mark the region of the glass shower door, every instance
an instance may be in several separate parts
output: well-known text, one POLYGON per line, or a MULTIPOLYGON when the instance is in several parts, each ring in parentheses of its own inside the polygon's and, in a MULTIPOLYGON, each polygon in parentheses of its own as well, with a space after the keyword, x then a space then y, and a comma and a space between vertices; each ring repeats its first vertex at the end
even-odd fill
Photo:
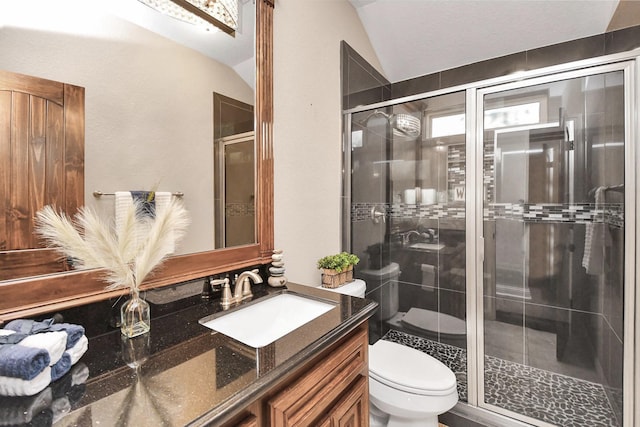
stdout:
POLYGON ((483 147, 483 220, 484 254, 480 354, 484 359, 479 370, 479 404, 497 412, 538 425, 581 426, 622 426, 624 267, 625 102, 624 70, 587 75, 574 73, 561 80, 540 79, 538 84, 518 83, 481 91, 483 147))

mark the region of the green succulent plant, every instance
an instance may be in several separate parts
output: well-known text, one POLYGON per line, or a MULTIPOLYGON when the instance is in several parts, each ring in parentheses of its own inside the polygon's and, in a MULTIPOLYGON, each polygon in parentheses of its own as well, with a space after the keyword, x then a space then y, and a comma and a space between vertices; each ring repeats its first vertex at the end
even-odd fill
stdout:
POLYGON ((329 269, 334 270, 337 272, 341 272, 348 269, 351 265, 352 266, 356 265, 359 261, 359 257, 354 254, 352 254, 345 252, 338 253, 340 254, 329 255, 322 258, 317 261, 317 269, 329 269))

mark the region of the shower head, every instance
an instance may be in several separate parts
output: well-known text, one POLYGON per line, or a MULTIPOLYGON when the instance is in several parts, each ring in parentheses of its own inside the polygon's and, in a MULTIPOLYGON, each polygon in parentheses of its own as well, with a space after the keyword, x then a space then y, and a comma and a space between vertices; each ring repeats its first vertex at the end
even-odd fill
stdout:
POLYGON ((420 120, 417 118, 409 114, 397 114, 394 119, 390 121, 393 127, 394 134, 413 138, 417 138, 420 134, 420 120))
POLYGON ((380 115, 386 118, 393 130, 394 135, 410 138, 417 138, 420 134, 420 127, 421 129, 420 119, 409 114, 389 114, 376 110, 367 116, 363 122, 365 126, 369 119, 377 115, 380 115))

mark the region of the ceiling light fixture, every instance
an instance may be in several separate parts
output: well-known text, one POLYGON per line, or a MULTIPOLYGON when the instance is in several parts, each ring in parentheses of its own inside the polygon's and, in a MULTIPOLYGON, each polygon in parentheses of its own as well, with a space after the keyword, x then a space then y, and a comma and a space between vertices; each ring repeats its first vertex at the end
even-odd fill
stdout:
POLYGON ((138 0, 141 2, 158 11, 174 18, 195 25, 202 26, 208 30, 219 29, 233 36, 234 36, 238 25, 238 0, 138 0))

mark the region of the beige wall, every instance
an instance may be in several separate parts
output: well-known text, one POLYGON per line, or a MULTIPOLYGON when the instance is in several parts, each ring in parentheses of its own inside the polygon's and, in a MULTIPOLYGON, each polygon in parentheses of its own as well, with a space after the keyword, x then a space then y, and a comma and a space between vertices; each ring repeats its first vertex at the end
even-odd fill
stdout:
POLYGON ((274 123, 275 185, 275 246, 284 250, 286 273, 289 280, 307 284, 320 284, 320 275, 315 265, 318 258, 341 249, 341 143, 342 133, 340 72, 340 41, 344 40, 376 68, 382 69, 355 10, 347 0, 277 0, 274 16, 274 123))

